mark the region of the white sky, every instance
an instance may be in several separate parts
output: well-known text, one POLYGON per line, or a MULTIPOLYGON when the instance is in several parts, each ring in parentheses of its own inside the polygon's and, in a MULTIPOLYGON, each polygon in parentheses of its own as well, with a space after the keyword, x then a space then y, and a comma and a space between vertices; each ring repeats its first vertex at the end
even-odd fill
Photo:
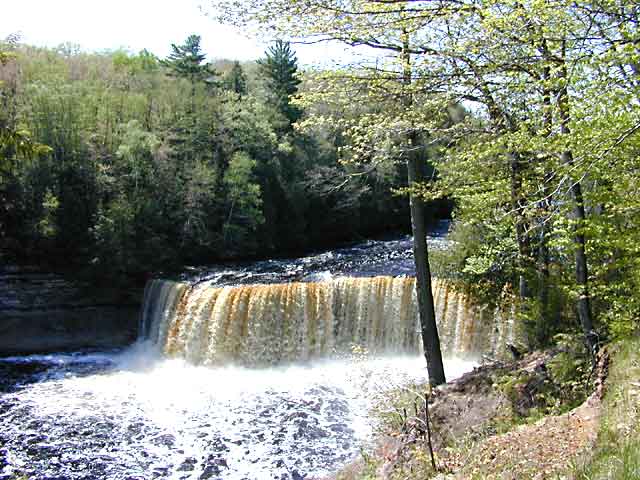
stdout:
MULTIPOLYGON (((261 57, 267 45, 256 39, 249 39, 230 27, 217 24, 199 10, 198 5, 207 4, 205 0, 0 0, 0 39, 6 38, 9 34, 20 32, 24 43, 39 46, 54 47, 66 42, 79 44, 85 50, 103 50, 123 47, 135 52, 145 48, 161 57, 168 55, 171 43, 181 44, 191 34, 201 35, 203 49, 211 59, 220 58, 251 60, 261 57)), ((301 64, 330 63, 344 55, 344 47, 337 45, 296 46, 295 46, 301 64)))

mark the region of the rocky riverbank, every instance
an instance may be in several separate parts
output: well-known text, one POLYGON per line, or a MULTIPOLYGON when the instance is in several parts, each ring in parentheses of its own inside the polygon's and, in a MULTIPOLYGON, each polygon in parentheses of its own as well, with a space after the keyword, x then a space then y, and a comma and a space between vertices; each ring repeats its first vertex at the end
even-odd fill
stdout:
MULTIPOLYGON (((139 304, 132 298, 126 298, 117 290, 92 289, 90 285, 67 278, 60 274, 41 270, 35 267, 21 267, 10 266, 0 268, 0 356, 96 348, 110 348, 124 346, 134 341, 137 334, 139 304)), ((142 296, 140 291, 137 298, 142 296)))
POLYGON ((596 441, 609 362, 607 350, 603 349, 593 370, 577 339, 568 337, 560 340, 555 348, 530 353, 515 361, 485 364, 428 394, 426 385, 417 385, 397 391, 381 406, 378 413, 381 422, 377 449, 335 475, 330 480, 355 480, 419 478, 456 479, 500 479, 505 478, 544 479, 570 475, 569 469, 584 462, 596 441), (425 395, 429 400, 429 431, 426 427, 425 395), (430 439, 434 453, 434 468, 428 446, 430 439))

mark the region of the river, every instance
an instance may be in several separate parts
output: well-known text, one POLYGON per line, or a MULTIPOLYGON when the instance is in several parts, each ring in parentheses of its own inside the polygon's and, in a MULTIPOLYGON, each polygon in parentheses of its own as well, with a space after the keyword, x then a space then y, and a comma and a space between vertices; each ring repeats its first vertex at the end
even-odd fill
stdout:
MULTIPOLYGON (((369 447, 376 425, 370 412, 392 388, 407 388, 426 381, 427 371, 416 340, 416 315, 412 309, 411 238, 372 242, 297 259, 188 270, 182 283, 155 281, 147 288, 140 340, 130 348, 116 351, 85 352, 0 358, 0 479, 228 479, 316 479, 334 472, 369 447)), ((478 352, 489 344, 477 340, 488 332, 477 327, 477 315, 470 315, 467 298, 443 287, 440 297, 443 335, 449 353, 444 366, 450 379, 474 367, 478 352)), ((504 330, 505 321, 489 328, 504 330)))

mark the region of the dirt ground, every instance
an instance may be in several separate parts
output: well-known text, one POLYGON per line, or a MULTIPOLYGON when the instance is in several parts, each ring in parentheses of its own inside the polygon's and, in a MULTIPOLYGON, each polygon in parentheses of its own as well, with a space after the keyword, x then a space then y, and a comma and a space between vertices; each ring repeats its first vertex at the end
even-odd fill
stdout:
POLYGON ((609 358, 606 352, 599 356, 597 367, 592 373, 595 380, 593 393, 578 407, 559 415, 547 415, 534 422, 528 421, 516 426, 512 425, 501 425, 502 417, 512 420, 514 412, 526 418, 527 412, 534 412, 539 406, 539 393, 549 388, 564 388, 561 384, 554 384, 548 368, 559 351, 548 351, 529 354, 520 360, 508 363, 495 363, 482 366, 456 380, 433 391, 429 409, 432 428, 432 437, 439 473, 435 475, 423 467, 429 462, 424 425, 420 413, 408 419, 401 432, 393 433, 380 442, 380 447, 373 461, 378 463, 373 474, 370 462, 357 461, 335 478, 348 480, 362 478, 394 479, 434 478, 438 480, 469 479, 477 480, 492 479, 518 480, 525 479, 560 479, 569 478, 573 466, 587 458, 596 440, 609 358), (505 378, 517 380, 507 389, 501 383, 505 378))

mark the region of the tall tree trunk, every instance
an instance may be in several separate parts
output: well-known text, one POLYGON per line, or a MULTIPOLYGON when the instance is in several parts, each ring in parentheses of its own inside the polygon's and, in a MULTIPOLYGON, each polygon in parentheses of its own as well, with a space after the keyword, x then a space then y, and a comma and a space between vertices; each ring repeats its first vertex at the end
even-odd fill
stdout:
MULTIPOLYGON (((423 347, 428 369, 429 381, 431 386, 436 386, 446 382, 442 358, 440 342, 437 328, 428 256, 427 235, 425 220, 425 214, 424 201, 413 193, 410 194, 410 204, 413 241, 413 249, 416 274, 416 289, 423 347)), ((421 158, 410 151, 408 163, 408 183, 410 188, 416 183, 423 181, 421 158)))
MULTIPOLYGON (((593 328, 593 322, 590 301, 590 296, 588 280, 588 265, 586 251, 586 239, 583 230, 586 218, 581 186, 580 182, 574 182, 571 188, 572 198, 573 199, 574 239, 576 274, 576 281, 578 288, 578 295, 577 308, 578 314, 585 338, 585 340, 591 352, 594 352, 597 344, 597 336, 593 328)), ((562 162, 568 165, 573 165, 573 158, 571 150, 565 150, 561 156, 562 162)))
MULTIPOLYGON (((590 301, 590 296, 588 280, 588 265, 586 251, 586 240, 584 232, 586 217, 581 185, 580 181, 574 181, 571 187, 571 192, 573 203, 573 239, 575 251, 575 272, 578 294, 577 309, 585 340, 590 352, 595 353, 597 346, 597 336, 593 328, 593 322, 590 301)), ((568 77, 563 45, 562 60, 562 67, 559 73, 562 86, 558 93, 558 103, 560 119, 560 133, 566 136, 570 135, 570 109, 568 89, 568 77)), ((572 151, 568 149, 561 152, 561 163, 571 167, 574 163, 572 151)))
MULTIPOLYGON (((415 130, 411 128, 407 136, 407 156, 408 184, 410 191, 410 206, 413 240, 413 249, 416 274, 416 290, 423 348, 426 360, 430 386, 436 386, 446 382, 436 320, 428 255, 427 236, 424 202, 421 197, 416 195, 413 187, 424 180, 424 158, 418 154, 418 136, 415 130)), ((403 53, 402 51, 404 93, 403 98, 405 107, 410 108, 412 104, 411 79, 411 58, 409 48, 409 34, 405 31, 403 35, 403 53)))
MULTIPOLYGON (((555 322, 556 315, 552 315, 550 308, 550 259, 548 242, 550 229, 551 205, 551 192, 549 186, 551 175, 549 167, 545 164, 542 191, 543 197, 540 206, 542 213, 542 222, 538 252, 538 266, 537 270, 538 280, 538 298, 540 306, 540 319, 542 329, 538 339, 540 343, 545 343, 556 327, 555 322)), ((542 74, 543 86, 543 122, 542 133, 543 137, 547 138, 552 134, 553 118, 552 93, 549 84, 551 77, 551 64, 550 53, 546 39, 543 38, 541 48, 543 59, 545 63, 542 74)))
POLYGON ((530 243, 527 231, 526 219, 524 214, 525 204, 524 196, 522 192, 522 161, 520 155, 516 152, 510 152, 508 155, 511 172, 511 203, 515 218, 516 239, 518 247, 518 296, 521 301, 521 306, 524 307, 525 300, 530 297, 530 293, 526 275, 529 266, 530 250, 530 243))

